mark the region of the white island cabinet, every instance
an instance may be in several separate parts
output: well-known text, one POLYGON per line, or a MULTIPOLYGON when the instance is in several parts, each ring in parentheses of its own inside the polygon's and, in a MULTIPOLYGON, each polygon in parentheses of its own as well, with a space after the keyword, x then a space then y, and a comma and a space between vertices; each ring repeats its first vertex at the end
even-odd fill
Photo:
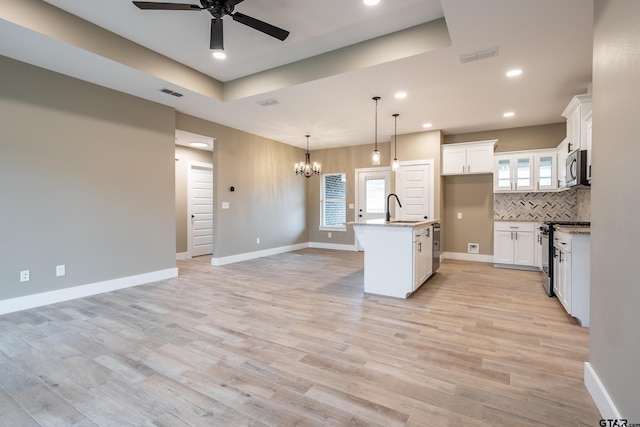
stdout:
POLYGON ((433 273, 433 224, 440 221, 397 221, 371 220, 369 221, 352 223, 357 237, 364 250, 364 291, 368 293, 401 298, 405 298, 419 288, 433 273))

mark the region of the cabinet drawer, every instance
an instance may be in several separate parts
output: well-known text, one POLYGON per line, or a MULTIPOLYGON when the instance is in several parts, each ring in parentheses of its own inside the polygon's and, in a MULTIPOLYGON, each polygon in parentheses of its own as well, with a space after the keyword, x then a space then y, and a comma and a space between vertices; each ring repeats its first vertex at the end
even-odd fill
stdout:
POLYGON ((572 241, 571 234, 566 233, 558 231, 556 231, 554 237, 554 246, 566 252, 571 252, 571 246, 572 241))
POLYGON ((535 223, 531 222, 507 221, 494 221, 494 231, 525 232, 533 232, 535 227, 535 223))

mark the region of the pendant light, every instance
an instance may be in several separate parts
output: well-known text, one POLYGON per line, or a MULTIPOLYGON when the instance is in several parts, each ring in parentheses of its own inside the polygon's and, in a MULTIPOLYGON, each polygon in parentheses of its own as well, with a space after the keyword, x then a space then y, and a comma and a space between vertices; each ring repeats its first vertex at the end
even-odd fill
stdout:
POLYGON ((378 110, 378 102, 381 98, 378 96, 372 98, 375 102, 375 141, 374 150, 372 154, 372 164, 375 165, 380 165, 380 153, 377 146, 377 132, 378 110))
POLYGON ((296 175, 301 175, 307 178, 309 178, 314 175, 319 175, 321 172, 321 164, 315 161, 312 165, 310 161, 309 143, 309 139, 310 135, 305 135, 307 139, 307 150, 305 156, 305 162, 300 162, 295 164, 295 171, 296 175))
POLYGON ((399 168, 399 163, 397 157, 397 118, 400 114, 396 113, 394 115, 393 113, 394 121, 395 132, 394 141, 394 159, 392 165, 392 170, 395 171, 399 168))

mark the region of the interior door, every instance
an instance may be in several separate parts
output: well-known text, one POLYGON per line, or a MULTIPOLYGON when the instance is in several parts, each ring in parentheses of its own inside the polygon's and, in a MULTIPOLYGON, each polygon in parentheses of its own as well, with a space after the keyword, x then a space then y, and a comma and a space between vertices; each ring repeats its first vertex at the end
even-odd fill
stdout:
MULTIPOLYGON (((375 219, 384 219, 386 214, 386 198, 389 192, 390 186, 390 172, 387 167, 385 170, 362 170, 356 171, 358 184, 357 193, 357 216, 356 221, 363 221, 375 219)), ((362 251, 363 249, 358 241, 358 250, 362 251)))
POLYGON ((396 207, 396 217, 400 219, 413 220, 433 219, 433 192, 432 165, 427 162, 422 163, 415 163, 401 164, 396 172, 396 191, 403 208, 396 207))
POLYGON ((191 257, 212 254, 213 232, 213 180, 212 165, 208 164, 192 163, 189 169, 189 250, 191 257))

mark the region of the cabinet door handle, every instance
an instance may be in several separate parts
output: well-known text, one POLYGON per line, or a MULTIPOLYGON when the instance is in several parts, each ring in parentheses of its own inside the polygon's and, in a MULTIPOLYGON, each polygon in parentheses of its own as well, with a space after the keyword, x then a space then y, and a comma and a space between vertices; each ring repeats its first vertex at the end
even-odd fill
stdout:
POLYGON ((517 239, 518 233, 519 232, 515 232, 515 240, 519 240, 517 239))
POLYGON ((420 253, 421 251, 421 246, 422 242, 419 242, 418 249, 420 253))
POLYGON ((467 168, 467 173, 470 173, 471 169, 470 171, 470 165, 468 165, 467 168))
POLYGON ((537 190, 540 190, 540 183, 538 180, 537 185, 537 190))

